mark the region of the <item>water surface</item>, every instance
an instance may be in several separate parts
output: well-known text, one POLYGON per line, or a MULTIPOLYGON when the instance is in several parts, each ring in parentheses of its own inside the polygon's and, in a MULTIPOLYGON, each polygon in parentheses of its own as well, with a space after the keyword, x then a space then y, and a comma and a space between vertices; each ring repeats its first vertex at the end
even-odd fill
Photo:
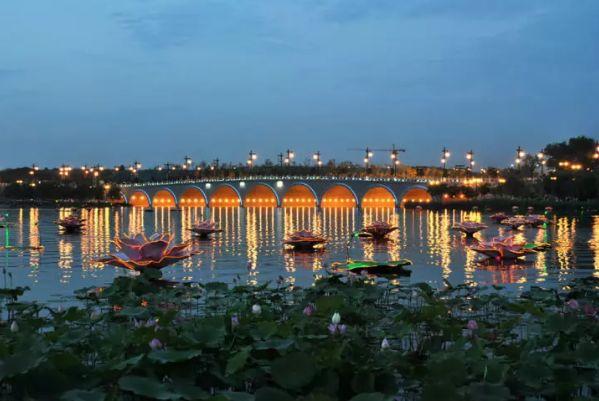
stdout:
POLYGON ((94 261, 115 250, 110 241, 118 234, 143 232, 171 232, 181 241, 192 241, 193 249, 204 252, 179 264, 165 269, 164 277, 177 281, 219 281, 232 282, 237 276, 245 283, 261 283, 281 277, 285 282, 303 286, 310 285, 314 279, 325 274, 331 262, 345 260, 352 232, 374 220, 386 220, 400 227, 387 243, 375 243, 354 239, 349 245, 349 255, 356 259, 392 260, 406 257, 413 261, 411 278, 400 278, 399 283, 427 282, 437 286, 445 279, 452 283, 474 282, 485 285, 502 283, 509 290, 519 291, 533 284, 548 286, 576 277, 596 275, 599 270, 599 216, 553 216, 550 225, 545 229, 528 228, 515 234, 530 241, 553 242, 552 250, 528 257, 526 263, 513 266, 485 266, 478 263, 480 256, 467 248, 468 243, 462 235, 451 230, 453 224, 467 218, 487 223, 490 227, 476 237, 483 238, 510 234, 509 230, 493 224, 485 214, 452 210, 434 211, 406 209, 361 209, 261 208, 225 208, 146 211, 120 207, 91 209, 80 212, 88 221, 84 232, 77 235, 61 233, 53 221, 71 212, 67 209, 50 209, 28 208, 2 210, 12 224, 9 233, 10 244, 20 246, 44 246, 45 250, 26 252, 2 251, 3 265, 12 275, 13 285, 30 286, 26 299, 48 300, 71 295, 74 290, 87 286, 108 284, 116 275, 131 274, 119 268, 103 265, 94 261), (321 232, 331 240, 323 253, 294 253, 283 250, 282 243, 285 234, 297 229, 309 229, 321 232), (197 219, 213 218, 224 231, 209 241, 194 241, 188 229, 197 219))

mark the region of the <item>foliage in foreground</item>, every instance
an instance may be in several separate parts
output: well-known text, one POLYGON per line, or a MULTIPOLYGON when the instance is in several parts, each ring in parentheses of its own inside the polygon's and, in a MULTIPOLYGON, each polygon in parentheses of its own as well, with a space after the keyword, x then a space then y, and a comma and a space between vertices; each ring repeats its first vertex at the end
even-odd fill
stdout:
POLYGON ((219 283, 195 286, 159 287, 144 278, 121 277, 106 289, 90 289, 79 292, 80 304, 66 309, 16 301, 21 290, 0 290, 4 300, 0 342, 0 373, 2 399, 11 400, 220 400, 224 401, 331 400, 541 400, 591 399, 599 395, 599 329, 597 317, 599 279, 576 280, 561 291, 534 288, 519 298, 506 297, 491 289, 485 290, 466 285, 435 290, 424 284, 406 287, 376 284, 363 279, 345 281, 338 277, 327 278, 306 289, 241 286, 231 288, 219 283))

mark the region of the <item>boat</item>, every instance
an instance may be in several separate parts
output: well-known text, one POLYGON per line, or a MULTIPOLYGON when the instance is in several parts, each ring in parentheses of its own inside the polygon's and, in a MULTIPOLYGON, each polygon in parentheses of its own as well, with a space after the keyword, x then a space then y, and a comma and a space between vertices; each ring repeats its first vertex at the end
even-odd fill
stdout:
POLYGON ((368 274, 379 275, 387 275, 410 276, 412 271, 404 267, 413 264, 410 260, 405 259, 383 262, 377 261, 355 260, 350 259, 345 262, 333 262, 331 266, 334 269, 339 272, 349 272, 357 274, 361 274, 364 272, 368 274))
POLYGON ((84 225, 86 220, 79 217, 72 214, 56 221, 55 224, 59 225, 66 233, 75 233, 80 232, 84 225))
POLYGON ((488 227, 481 223, 469 221, 463 221, 455 225, 451 228, 454 230, 459 231, 465 234, 469 237, 472 237, 476 233, 488 227))
POLYGON ((204 239, 208 238, 212 234, 224 231, 216 227, 216 223, 213 221, 202 221, 189 228, 188 230, 195 234, 199 238, 204 239))
POLYGON ((283 242, 285 246, 286 245, 296 250, 309 250, 322 249, 326 243, 327 239, 321 235, 305 230, 300 230, 289 234, 283 242))
POLYGON ((357 232, 357 236, 363 238, 369 238, 377 240, 385 239, 388 234, 398 229, 398 227, 392 225, 386 222, 382 221, 376 221, 371 224, 364 227, 357 232))

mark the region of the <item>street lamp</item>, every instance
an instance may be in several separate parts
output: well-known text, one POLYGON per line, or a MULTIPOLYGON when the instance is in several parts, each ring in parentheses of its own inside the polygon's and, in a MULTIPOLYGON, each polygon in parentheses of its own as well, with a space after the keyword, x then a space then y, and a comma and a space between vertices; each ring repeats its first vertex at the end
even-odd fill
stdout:
POLYGON ((365 167, 368 168, 370 167, 370 163, 371 159, 373 156, 373 151, 371 150, 367 147, 365 150, 365 154, 364 161, 365 167))
POLYGON ((321 154, 320 151, 318 151, 314 153, 312 157, 315 163, 318 167, 322 166, 321 154))
POLYGON ((65 179, 69 176, 70 172, 72 169, 73 168, 69 166, 64 164, 59 167, 59 175, 61 179, 65 179))
POLYGON ((471 149, 470 151, 466 153, 466 158, 468 161, 468 171, 471 172, 472 172, 473 169, 475 164, 474 155, 474 153, 471 149))
POLYGON ((537 157, 539 164, 541 168, 541 175, 545 174, 544 173, 544 167, 546 163, 545 154, 541 151, 537 153, 537 157))
POLYGON ((257 159, 257 154, 251 150, 250 149, 249 156, 247 162, 247 163, 250 168, 252 168, 254 164, 256 159, 257 159))
POLYGON ((518 147, 516 150, 516 157, 515 161, 516 165, 519 165, 523 160, 526 154, 524 150, 519 146, 518 147))
POLYGON ((450 156, 450 154, 449 150, 445 147, 443 147, 442 151, 441 162, 443 166, 443 172, 444 178, 447 174, 447 162, 450 156))
POLYGON ((291 164, 295 156, 295 154, 293 150, 288 149, 286 150, 286 154, 285 163, 287 164, 291 164))

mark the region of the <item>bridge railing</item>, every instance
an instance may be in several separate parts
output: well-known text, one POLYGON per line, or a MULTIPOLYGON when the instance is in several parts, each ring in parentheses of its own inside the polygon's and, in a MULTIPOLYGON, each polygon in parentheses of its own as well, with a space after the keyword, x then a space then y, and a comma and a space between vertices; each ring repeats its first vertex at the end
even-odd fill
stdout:
MULTIPOLYGON (((260 181, 268 180, 295 181, 303 181, 307 180, 312 181, 360 181, 383 182, 394 182, 429 183, 439 179, 425 178, 410 178, 388 177, 362 177, 332 176, 300 176, 287 175, 283 176, 251 176, 235 178, 215 178, 211 179, 207 178, 199 179, 184 179, 160 181, 153 181, 134 183, 120 184, 123 188, 133 187, 161 186, 179 184, 189 185, 205 183, 225 182, 260 181)), ((449 182, 449 179, 444 182, 449 182)))

